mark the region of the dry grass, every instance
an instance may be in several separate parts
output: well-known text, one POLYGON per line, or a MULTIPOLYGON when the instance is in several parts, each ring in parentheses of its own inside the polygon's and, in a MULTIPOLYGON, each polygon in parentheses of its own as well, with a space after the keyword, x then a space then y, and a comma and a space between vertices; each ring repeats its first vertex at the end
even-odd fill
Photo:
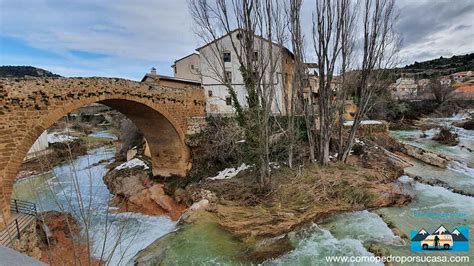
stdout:
POLYGON ((432 139, 446 145, 455 146, 459 143, 458 134, 454 132, 453 131, 451 128, 446 127, 442 127, 440 130, 432 139))
POLYGON ((212 191, 218 196, 219 200, 217 211, 222 226, 246 241, 252 242, 261 238, 277 236, 286 233, 307 222, 322 219, 332 214, 345 211, 359 210, 405 203, 410 199, 406 196, 393 193, 391 182, 399 176, 398 170, 388 167, 383 160, 377 167, 375 161, 371 168, 362 167, 361 162, 367 160, 362 158, 351 158, 353 165, 338 163, 325 167, 314 165, 297 169, 283 168, 273 175, 273 188, 271 192, 263 193, 259 192, 258 185, 252 181, 256 179, 251 171, 232 179, 208 182, 202 186, 212 191))

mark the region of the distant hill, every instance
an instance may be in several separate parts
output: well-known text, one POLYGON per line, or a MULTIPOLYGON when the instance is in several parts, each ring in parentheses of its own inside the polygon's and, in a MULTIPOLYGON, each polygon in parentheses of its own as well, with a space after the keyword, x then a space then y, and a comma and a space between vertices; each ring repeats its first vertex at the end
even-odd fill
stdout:
POLYGON ((55 74, 43 69, 30 66, 0 66, 0 77, 62 77, 59 75, 55 74))
POLYGON ((453 56, 449 58, 440 57, 436 59, 420 62, 415 62, 412 64, 399 69, 402 73, 411 74, 417 76, 426 78, 437 75, 448 75, 457 72, 463 71, 474 70, 474 53, 469 53, 471 54, 453 56))

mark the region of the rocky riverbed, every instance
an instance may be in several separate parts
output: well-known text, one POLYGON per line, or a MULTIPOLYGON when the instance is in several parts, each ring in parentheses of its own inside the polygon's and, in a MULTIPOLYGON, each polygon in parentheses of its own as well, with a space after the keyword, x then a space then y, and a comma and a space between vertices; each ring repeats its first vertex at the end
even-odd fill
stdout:
MULTIPOLYGON (((115 151, 112 147, 89 150, 88 155, 80 156, 71 164, 55 166, 50 173, 23 180, 15 185, 16 198, 38 202, 42 211, 56 210, 71 213, 83 226, 88 221, 94 256, 108 261, 114 265, 197 264, 236 264, 259 263, 271 265, 320 264, 328 255, 409 255, 409 232, 421 226, 433 226, 441 222, 447 226, 462 224, 473 225, 472 193, 474 188, 473 156, 469 149, 474 148, 472 131, 455 127, 461 142, 455 146, 445 146, 431 139, 435 129, 422 138, 421 130, 393 131, 392 136, 372 134, 366 138, 358 138, 359 152, 350 158, 349 165, 333 164, 329 167, 304 167, 293 170, 274 163, 274 190, 263 194, 252 180, 253 172, 252 166, 245 166, 182 188, 171 188, 151 175, 147 158, 139 154, 127 161, 113 162, 115 151), (85 202, 94 213, 83 220, 77 205, 68 204, 67 195, 74 192, 77 183, 85 194, 85 202), (435 218, 427 219, 417 215, 424 212, 459 213, 465 215, 448 221, 435 218), (78 176, 71 176, 72 167, 80 172, 78 176), (32 194, 32 185, 36 192, 32 194)), ((460 119, 430 119, 430 124, 451 125, 460 119)))
MULTIPOLYGON (((292 197, 280 192, 290 186, 305 184, 305 178, 311 179, 307 172, 301 171, 302 178, 292 182, 285 183, 273 193, 287 196, 296 207, 292 209, 282 204, 261 203, 251 187, 239 188, 239 179, 246 176, 238 176, 228 180, 205 182, 198 188, 208 191, 194 208, 208 211, 194 211, 195 215, 187 213, 183 216, 188 222, 181 225, 179 230, 160 239, 139 253, 135 258, 135 263, 141 265, 193 263, 197 264, 218 263, 222 265, 261 262, 265 265, 297 265, 302 264, 317 265, 325 262, 325 256, 348 255, 380 256, 385 255, 410 255, 410 230, 418 230, 422 227, 435 227, 442 223, 451 226, 463 224, 472 225, 474 212, 472 198, 468 194, 474 184, 474 172, 470 166, 474 157, 465 147, 472 147, 474 139, 472 131, 457 129, 461 142, 456 146, 446 146, 421 135, 421 130, 395 131, 391 133, 403 146, 387 137, 371 138, 365 142, 384 143, 385 154, 384 158, 396 165, 405 168, 404 172, 414 178, 407 177, 400 172, 387 179, 382 173, 369 182, 381 184, 375 202, 381 198, 388 199, 392 194, 392 202, 383 207, 383 200, 374 206, 359 204, 359 210, 349 204, 345 210, 341 209, 337 202, 325 203, 325 210, 300 223, 294 222, 306 214, 315 213, 318 203, 305 204, 305 198, 292 197), (422 217, 422 213, 439 213, 438 217, 422 217), (390 193, 381 189, 384 185, 392 187, 390 193), (439 182, 428 183, 422 180, 443 180, 439 182), (397 191, 401 196, 393 198, 397 191), (214 236, 209 239, 205 236, 214 236)), ((373 162, 384 162, 372 154, 374 161, 361 156, 359 162, 367 168, 385 169, 387 165, 373 162)), ((336 177, 340 169, 314 169, 318 180, 324 181, 324 170, 336 177)), ((357 181, 351 180, 356 187, 359 181, 362 187, 373 188, 379 186, 363 184, 364 177, 353 173, 346 173, 354 176, 357 181)), ((430 123, 442 126, 460 119, 430 119, 430 123)), ((305 195, 304 191, 312 191, 310 186, 292 194, 305 195)), ((276 195, 264 195, 268 200, 276 195)), ((365 175, 370 180, 370 172, 365 175)), ((442 254, 452 256, 451 252, 442 254)), ((330 188, 325 184, 320 187, 330 188)))

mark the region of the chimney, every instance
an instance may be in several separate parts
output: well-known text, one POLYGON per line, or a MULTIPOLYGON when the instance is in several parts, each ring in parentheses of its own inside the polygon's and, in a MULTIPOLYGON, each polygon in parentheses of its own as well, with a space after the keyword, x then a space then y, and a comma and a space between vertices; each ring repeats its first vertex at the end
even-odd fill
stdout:
POLYGON ((150 74, 153 75, 157 75, 156 68, 154 67, 152 67, 150 71, 150 74))

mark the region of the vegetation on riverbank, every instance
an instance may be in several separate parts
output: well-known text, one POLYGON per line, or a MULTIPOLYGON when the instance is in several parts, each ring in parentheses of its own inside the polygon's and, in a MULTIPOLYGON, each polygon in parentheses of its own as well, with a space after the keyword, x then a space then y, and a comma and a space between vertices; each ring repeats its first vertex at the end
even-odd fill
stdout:
MULTIPOLYGON (((363 140, 359 141, 357 155, 350 156, 347 164, 338 162, 323 166, 311 164, 302 165, 294 169, 285 166, 272 168, 273 181, 271 190, 264 192, 259 189, 259 185, 255 180, 255 169, 249 169, 230 179, 218 180, 203 179, 197 184, 192 184, 186 187, 186 195, 195 197, 194 202, 199 200, 198 194, 207 194, 206 199, 210 201, 208 209, 216 215, 218 224, 243 241, 249 248, 247 258, 255 262, 260 262, 266 259, 277 256, 288 250, 288 245, 284 244, 285 240, 273 242, 270 249, 265 243, 275 237, 280 237, 310 222, 317 222, 334 214, 347 211, 353 211, 391 206, 399 206, 409 203, 411 199, 408 195, 400 194, 394 190, 394 182, 402 174, 403 170, 400 165, 394 164, 387 156, 373 141, 373 136, 369 146, 363 140)), ((387 143, 386 149, 392 150, 400 148, 396 146, 396 141, 387 141, 388 135, 381 134, 378 138, 385 138, 379 142, 387 143)))
POLYGON ((95 137, 91 137, 80 132, 69 133, 76 138, 66 142, 50 143, 48 149, 39 153, 35 156, 24 161, 17 177, 19 179, 27 177, 32 175, 36 175, 50 171, 53 167, 63 163, 69 162, 80 156, 87 154, 87 151, 97 148, 109 146, 113 145, 113 141, 109 138, 95 137))
POLYGON ((91 255, 88 249, 88 245, 81 240, 81 224, 71 215, 72 214, 54 211, 48 211, 50 212, 39 213, 40 220, 38 220, 37 228, 38 236, 40 240, 41 260, 42 261, 50 265, 102 265, 101 261, 91 257, 91 255))
MULTIPOLYGON (((318 222, 336 213, 392 206, 401 206, 410 202, 411 198, 395 190, 395 181, 402 173, 402 167, 390 160, 384 150, 393 152, 401 150, 401 145, 387 134, 386 127, 378 132, 359 130, 353 150, 346 164, 339 162, 330 162, 327 167, 307 162, 305 151, 296 149, 298 166, 290 168, 283 163, 271 163, 272 182, 268 190, 261 190, 260 185, 257 181, 255 167, 245 171, 233 178, 224 180, 212 180, 205 178, 213 175, 224 167, 235 166, 247 161, 245 140, 232 119, 228 119, 224 125, 216 123, 201 136, 206 142, 199 141, 199 136, 188 142, 193 149, 195 168, 193 174, 194 179, 162 178, 152 176, 150 163, 144 155, 144 144, 142 135, 139 142, 130 141, 129 143, 139 143, 135 157, 144 161, 149 169, 135 168, 112 172, 108 179, 114 182, 121 182, 119 190, 108 188, 113 194, 127 195, 127 201, 119 202, 122 211, 133 211, 153 215, 169 215, 174 219, 178 219, 186 203, 190 206, 200 200, 199 194, 211 194, 207 215, 212 215, 214 225, 229 232, 245 245, 245 261, 258 262, 278 256, 293 249, 285 235, 310 222, 318 222), (172 199, 181 204, 173 206, 172 199)), ((272 149, 272 158, 283 158, 284 148, 280 145, 275 145, 272 149)), ((118 156, 121 160, 111 164, 109 168, 114 169, 126 160, 127 151, 125 148, 118 156)), ((97 141, 98 145, 109 145, 104 141, 97 141)), ((305 144, 304 139, 300 139, 300 143, 305 144)))
POLYGON ((457 145, 459 143, 458 134, 454 132, 453 133, 453 129, 446 127, 442 127, 439 132, 438 131, 432 139, 446 145, 453 146, 457 145))

